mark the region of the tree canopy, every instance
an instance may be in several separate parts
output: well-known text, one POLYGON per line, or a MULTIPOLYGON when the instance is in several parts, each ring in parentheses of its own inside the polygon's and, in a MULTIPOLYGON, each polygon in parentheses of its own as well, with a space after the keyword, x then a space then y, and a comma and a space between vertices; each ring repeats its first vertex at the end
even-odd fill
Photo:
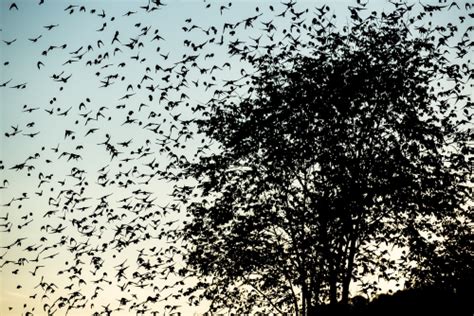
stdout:
MULTIPOLYGON (((193 220, 184 228, 184 238, 190 248, 186 263, 205 280, 194 289, 204 290, 204 296, 212 300, 212 308, 234 308, 238 312, 250 312, 260 310, 307 315, 325 303, 348 302, 351 282, 355 281, 366 294, 377 293, 379 279, 401 281, 400 277, 421 276, 420 265, 434 260, 433 251, 443 242, 451 243, 457 239, 449 230, 447 223, 455 221, 467 240, 473 217, 468 207, 471 171, 469 153, 470 130, 468 112, 459 110, 473 105, 463 90, 468 71, 455 63, 459 60, 446 58, 447 43, 459 36, 456 27, 423 29, 419 24, 431 10, 426 8, 416 15, 408 4, 397 3, 391 12, 379 14, 374 12, 362 18, 354 8, 348 25, 341 30, 327 24, 325 7, 308 28, 296 25, 298 37, 293 36, 293 28, 287 33, 289 39, 261 55, 249 54, 249 47, 231 47, 231 52, 240 55, 257 70, 246 77, 249 85, 230 81, 231 87, 209 103, 210 115, 199 121, 200 131, 220 147, 187 167, 186 176, 196 179, 199 199, 187 205, 193 220), (403 249, 401 257, 396 260, 390 248, 403 249), (369 281, 371 275, 378 279, 374 282, 369 281)), ((472 263, 472 244, 466 245, 461 260, 472 263)))

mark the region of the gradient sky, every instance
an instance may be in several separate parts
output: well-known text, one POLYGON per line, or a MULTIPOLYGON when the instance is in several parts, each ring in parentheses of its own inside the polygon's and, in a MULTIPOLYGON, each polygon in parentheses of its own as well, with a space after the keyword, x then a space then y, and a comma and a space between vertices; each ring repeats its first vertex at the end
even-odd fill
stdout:
MULTIPOLYGON (((0 233, 0 245, 5 247, 23 237, 22 243, 0 251, 0 315, 18 315, 34 310, 38 314, 43 314, 43 305, 52 303, 72 281, 64 274, 58 275, 59 271, 69 268, 74 260, 66 245, 48 249, 41 253, 39 263, 30 262, 38 253, 25 251, 28 246, 45 248, 60 241, 60 235, 47 233, 42 227, 49 225, 55 227, 66 222, 58 218, 62 213, 61 209, 51 217, 44 217, 47 212, 56 209, 49 203, 50 198, 65 197, 61 190, 78 190, 76 181, 70 175, 73 167, 84 170, 89 184, 81 195, 91 198, 78 205, 94 208, 99 202, 98 198, 110 194, 107 200, 113 209, 119 206, 117 202, 138 189, 152 191, 158 208, 171 202, 171 184, 167 181, 155 179, 148 184, 137 184, 122 189, 115 185, 100 186, 96 183, 102 167, 110 179, 137 166, 139 171, 150 172, 145 165, 154 159, 162 166, 167 164, 169 158, 159 152, 156 137, 137 124, 123 124, 131 110, 135 120, 146 122, 151 111, 157 113, 163 130, 168 131, 174 115, 181 114, 181 119, 192 118, 190 107, 204 103, 211 97, 211 91, 204 90, 201 83, 207 79, 194 69, 190 72, 187 89, 170 93, 168 99, 179 99, 182 92, 187 93, 189 106, 183 104, 172 110, 166 110, 166 102, 158 102, 159 94, 154 94, 154 101, 149 101, 149 93, 137 87, 149 66, 153 84, 160 87, 168 85, 163 79, 167 73, 153 71, 156 65, 166 68, 183 59, 184 54, 191 55, 196 52, 184 45, 185 39, 200 43, 206 40, 203 32, 185 32, 181 29, 196 24, 206 29, 214 24, 221 31, 223 24, 261 13, 264 22, 275 18, 268 8, 272 4, 278 12, 282 6, 279 1, 232 1, 232 7, 220 14, 220 6, 230 2, 178 0, 165 1, 166 5, 151 13, 146 13, 141 7, 149 1, 77 1, 73 11, 65 11, 69 2, 47 0, 40 6, 37 1, 16 1, 18 10, 9 8, 13 1, 1 1, 0 6, 0 60, 0 84, 9 81, 0 91, 1 130, 0 141, 0 185, 5 187, 0 190, 1 217, 9 217, 0 221, 2 231, 11 227, 9 232, 0 233), (143 32, 143 27, 151 27, 137 60, 130 59, 138 52, 121 45, 111 43, 116 30, 123 45, 143 32), (132 139, 131 144, 118 159, 112 160, 102 144, 109 134, 114 144, 132 139), (58 290, 41 300, 42 292, 36 288, 42 277, 58 286, 58 290), (148 148, 153 154, 128 162, 119 161, 139 149, 148 148), (117 73, 125 78, 106 88, 100 88, 102 78, 117 73), (95 49, 85 55, 81 61, 68 64, 73 52, 81 48, 84 53, 90 44, 95 49), (86 66, 86 61, 96 59, 107 52, 110 58, 99 65, 86 66), (30 171, 25 170, 15 171, 10 168, 25 161, 35 167, 30 171), (82 157, 77 161, 58 156, 63 152, 78 152, 82 157), (92 118, 99 110, 103 115, 99 120, 86 123, 85 112, 92 118), (150 41, 156 29, 164 39, 159 41, 150 41), (54 74, 64 78, 71 76, 66 83, 53 81, 54 74), (40 180, 51 174, 51 179, 38 187, 40 180), (26 258, 24 265, 10 264, 22 258, 26 258), (201 87, 194 87, 190 80, 200 80, 201 87), (74 138, 65 136, 65 130, 72 130, 74 138), (26 89, 16 89, 11 87, 24 83, 26 89), (35 276, 31 273, 36 265, 41 265, 35 276), (120 100, 126 93, 136 93, 126 99, 120 100), (112 55, 115 47, 121 48, 122 52, 112 55), (102 40, 104 44, 101 48, 97 47, 97 40, 102 40), (90 128, 98 128, 95 132, 86 136, 90 128), (51 259, 43 259, 55 253, 59 254, 51 259), (125 91, 130 83, 134 91, 125 91), (48 31, 45 26, 58 24, 48 31), (37 63, 41 61, 43 65, 38 70, 37 63), (126 63, 125 67, 118 66, 122 61, 126 63), (80 6, 85 6, 85 12, 80 11, 80 6), (149 105, 140 109, 142 102, 149 105), (33 138, 27 135, 38 132, 33 138), (40 36, 36 42, 29 40, 40 36), (127 16, 128 11, 137 12, 127 16), (52 149, 58 146, 58 153, 52 149), (101 17, 102 9, 106 17, 101 17)), ((95 286, 92 282, 108 271, 108 278, 114 282, 116 271, 114 267, 126 260, 131 267, 126 272, 131 275, 139 249, 164 246, 165 241, 151 240, 146 243, 128 247, 122 251, 108 250, 103 254, 104 266, 95 276, 88 261, 84 266, 83 278, 88 284, 81 289, 84 295, 91 295, 95 286)), ((240 68, 248 67, 235 58, 229 57, 223 48, 215 45, 200 52, 199 67, 209 67, 230 62, 233 68, 215 72, 218 81, 239 77, 240 68), (205 59, 203 55, 212 53, 214 57, 205 59)), ((122 296, 146 298, 148 290, 122 294, 115 283, 100 292, 93 304, 116 306, 122 296)), ((347 19, 346 6, 356 1, 331 1, 330 6, 338 16, 336 24, 343 25, 347 19)), ((103 222, 104 232, 101 237, 92 237, 90 243, 109 243, 115 226, 103 222)), ((201 140, 197 138, 188 142, 186 148, 176 149, 178 155, 184 154, 191 160, 201 140)), ((63 235, 85 242, 85 238, 69 222, 63 235)), ((299 1, 298 8, 315 8, 329 1, 299 1)), ((66 211, 67 220, 87 216, 89 209, 82 214, 76 209, 66 211)), ((449 20, 459 21, 454 9, 450 14, 435 18, 443 23, 449 20)), ((254 29, 242 30, 242 37, 257 36, 261 30, 259 25, 254 29)), ((185 308, 186 302, 179 301, 186 315, 201 311, 205 308, 185 308)), ((381 10, 388 4, 382 1, 372 1, 370 9, 381 10)), ((182 219, 173 215, 161 217, 162 223, 182 219)), ((161 288, 173 280, 156 280, 154 284, 161 288)), ((83 315, 82 311, 71 311, 69 315, 83 315)), ((132 221, 134 217, 128 216, 124 219, 132 221)), ((174 75, 170 81, 176 82, 174 75)), ((83 260, 91 260, 85 255, 83 260)))

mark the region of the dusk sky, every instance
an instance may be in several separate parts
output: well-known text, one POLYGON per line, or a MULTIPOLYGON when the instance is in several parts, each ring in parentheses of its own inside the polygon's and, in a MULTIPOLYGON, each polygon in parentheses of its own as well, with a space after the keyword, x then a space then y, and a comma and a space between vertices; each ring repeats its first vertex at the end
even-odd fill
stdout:
MULTIPOLYGON (((179 279, 158 274, 145 281, 136 281, 148 271, 136 263, 143 259, 154 265, 169 245, 160 233, 165 229, 178 227, 186 217, 184 212, 166 212, 167 208, 178 202, 172 199, 173 182, 163 177, 160 172, 177 173, 168 165, 176 159, 194 160, 201 144, 201 136, 193 134, 194 127, 185 122, 196 117, 195 107, 206 103, 227 80, 235 80, 253 69, 227 53, 227 43, 240 39, 259 38, 264 32, 264 22, 274 21, 276 28, 274 41, 282 40, 288 21, 276 15, 284 9, 281 1, 210 1, 172 0, 160 5, 147 1, 84 1, 70 2, 47 0, 41 1, 1 1, 0 86, 0 187, 0 315, 46 314, 45 309, 54 305, 58 315, 64 315, 57 302, 59 297, 80 293, 68 315, 78 315, 122 307, 116 314, 128 315, 133 302, 142 303, 152 294, 162 290, 161 298, 146 313, 181 311, 186 315, 204 311, 206 306, 190 307, 187 301, 173 298, 174 292, 163 288, 174 284, 179 279), (137 222, 143 227, 131 235, 121 235, 124 240, 136 238, 140 241, 120 246, 116 241, 118 227, 136 227, 137 222), (225 23, 234 23, 256 15, 254 28, 240 26, 232 37, 224 27, 225 23), (117 276, 121 266, 128 266, 122 279, 117 276), (165 144, 166 139, 179 140, 181 145, 165 144), (226 44, 220 45, 221 35, 226 44), (121 290, 125 283, 135 280, 121 290)), ((299 1, 295 11, 311 10, 328 3, 337 16, 334 22, 338 27, 344 26, 349 11, 345 8, 356 1, 328 1, 299 1)), ((458 13, 455 8, 447 14, 436 18, 439 22, 454 21, 459 24, 458 13)), ((388 3, 376 0, 369 4, 370 10, 382 10, 388 3)), ((272 43, 264 34, 261 45, 272 43)), ((178 268, 182 262, 173 262, 178 268)))

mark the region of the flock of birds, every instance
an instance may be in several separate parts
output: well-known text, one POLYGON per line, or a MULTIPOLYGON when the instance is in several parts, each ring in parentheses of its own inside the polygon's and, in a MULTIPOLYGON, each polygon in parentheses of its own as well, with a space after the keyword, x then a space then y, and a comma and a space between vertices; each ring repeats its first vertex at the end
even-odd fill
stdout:
MULTIPOLYGON (((13 25, 2 23, 2 81, 0 85, 2 113, 9 112, 10 121, 2 120, 0 175, 1 212, 0 217, 0 267, 3 302, 0 306, 0 314, 30 315, 37 314, 77 314, 109 315, 118 312, 140 314, 177 314, 188 304, 195 307, 203 301, 199 296, 187 296, 179 228, 188 217, 182 207, 190 198, 193 184, 182 179, 180 169, 216 147, 196 131, 195 121, 210 115, 210 107, 223 98, 238 98, 247 92, 253 75, 252 61, 259 56, 283 52, 282 47, 298 47, 302 43, 315 43, 322 30, 336 29, 335 17, 327 5, 303 9, 293 0, 246 8, 244 18, 232 15, 237 5, 231 2, 219 3, 204 1, 198 7, 205 13, 216 17, 205 21, 195 22, 195 17, 177 17, 176 33, 164 34, 159 23, 175 3, 158 0, 146 0, 116 15, 89 3, 64 5, 61 21, 43 25, 20 28, 20 34, 10 29, 13 25), (71 37, 69 19, 93 21, 81 27, 90 28, 95 35, 81 37, 79 33, 71 37), (15 60, 15 45, 28 45, 27 60, 15 60), (28 63, 36 74, 25 76, 19 63, 28 63), (178 36, 184 37, 182 43, 176 44, 178 36), (18 148, 18 153, 5 150, 18 148), (3 103, 8 98, 13 104, 3 103), (43 96, 46 91, 55 94, 43 96)), ((468 24, 474 4, 466 3, 464 7, 452 2, 448 4, 423 5, 422 10, 428 14, 442 10, 464 10, 469 14, 459 16, 459 22, 468 24)), ((25 7, 33 4, 3 2, 1 10, 19 20, 25 7)), ((359 1, 349 9, 353 19, 368 12, 367 3, 359 1)), ((458 49, 459 54, 467 54, 472 46, 469 36, 471 25, 458 49)), ((61 4, 42 0, 33 5, 46 11, 61 4)))

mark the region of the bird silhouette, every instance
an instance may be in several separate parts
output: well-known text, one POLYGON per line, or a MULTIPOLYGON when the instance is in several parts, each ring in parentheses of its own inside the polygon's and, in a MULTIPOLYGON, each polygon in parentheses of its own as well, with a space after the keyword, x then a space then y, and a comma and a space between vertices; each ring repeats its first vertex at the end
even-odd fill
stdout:
POLYGON ((4 43, 8 46, 9 46, 15 42, 16 42, 17 39, 15 37, 15 39, 8 41, 7 40, 3 40, 4 43))
POLYGON ((58 27, 60 25, 58 24, 49 24, 51 25, 47 25, 43 27, 48 30, 49 31, 50 31, 54 28, 58 27))

